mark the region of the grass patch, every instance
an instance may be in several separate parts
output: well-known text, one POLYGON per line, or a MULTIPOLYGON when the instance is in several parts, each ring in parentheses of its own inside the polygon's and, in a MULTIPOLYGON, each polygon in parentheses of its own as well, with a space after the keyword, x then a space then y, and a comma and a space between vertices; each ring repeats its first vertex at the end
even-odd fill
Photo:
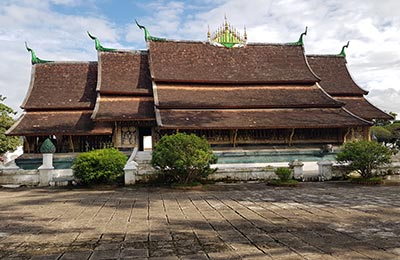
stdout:
POLYGON ((383 178, 381 177, 375 177, 367 178, 357 177, 355 178, 351 178, 350 181, 351 183, 367 185, 378 185, 383 183, 383 178))
POLYGON ((289 187, 293 187, 297 186, 299 182, 298 181, 293 179, 285 180, 273 179, 275 180, 269 180, 267 184, 272 186, 289 187))

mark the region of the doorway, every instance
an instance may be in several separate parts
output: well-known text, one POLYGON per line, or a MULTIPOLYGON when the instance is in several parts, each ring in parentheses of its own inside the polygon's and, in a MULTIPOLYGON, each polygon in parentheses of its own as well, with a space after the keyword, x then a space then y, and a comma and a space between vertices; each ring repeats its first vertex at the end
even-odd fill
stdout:
POLYGON ((139 151, 148 151, 152 150, 152 129, 143 127, 144 128, 139 128, 139 151))

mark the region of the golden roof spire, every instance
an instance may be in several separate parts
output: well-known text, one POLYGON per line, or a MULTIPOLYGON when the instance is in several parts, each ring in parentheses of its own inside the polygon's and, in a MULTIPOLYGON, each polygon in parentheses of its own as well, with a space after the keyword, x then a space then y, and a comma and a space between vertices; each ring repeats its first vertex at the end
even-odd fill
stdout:
POLYGON ((235 46, 240 45, 246 44, 247 38, 246 29, 244 32, 244 37, 242 37, 240 33, 233 26, 228 23, 226 15, 224 17, 224 21, 223 25, 218 28, 214 33, 210 34, 210 30, 208 28, 208 34, 207 34, 209 42, 214 43, 220 44, 228 48, 231 48, 235 46))

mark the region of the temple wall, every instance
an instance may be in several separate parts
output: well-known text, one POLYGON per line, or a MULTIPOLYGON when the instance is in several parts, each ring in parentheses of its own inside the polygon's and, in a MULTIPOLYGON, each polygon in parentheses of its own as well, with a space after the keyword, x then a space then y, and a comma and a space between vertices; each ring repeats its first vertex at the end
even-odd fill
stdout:
POLYGON ((262 144, 287 145, 289 146, 297 144, 342 144, 343 142, 344 129, 340 128, 323 128, 319 129, 247 129, 249 130, 241 129, 233 129, 229 130, 225 129, 217 130, 187 130, 183 129, 175 130, 159 130, 156 139, 165 134, 172 134, 178 132, 184 132, 189 134, 193 133, 199 136, 204 136, 210 144, 216 145, 221 144, 228 144, 233 146, 255 144, 253 145, 262 144))
POLYGON ((119 122, 114 129, 113 141, 114 147, 121 148, 132 148, 137 147, 139 143, 138 128, 138 127, 129 122, 119 122))
POLYGON ((47 136, 28 136, 24 137, 23 150, 25 154, 31 154, 40 153, 39 149, 44 140, 50 137, 51 140, 56 147, 56 153, 67 153, 84 152, 89 151, 95 149, 99 149, 113 146, 113 141, 111 135, 74 135, 76 136, 68 135, 51 135, 47 136))
POLYGON ((343 142, 355 141, 360 140, 366 140, 370 141, 371 140, 371 136, 370 131, 371 127, 370 126, 366 126, 364 127, 358 127, 348 128, 345 133, 343 138, 343 142))

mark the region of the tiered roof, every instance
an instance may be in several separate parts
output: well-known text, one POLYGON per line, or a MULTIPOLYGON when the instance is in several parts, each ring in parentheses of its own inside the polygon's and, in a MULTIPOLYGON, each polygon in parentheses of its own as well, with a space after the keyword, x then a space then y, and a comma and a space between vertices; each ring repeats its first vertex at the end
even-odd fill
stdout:
POLYGON ((216 129, 220 128, 247 129, 264 128, 262 129, 284 128, 347 127, 361 125, 369 125, 369 122, 356 117, 343 108, 343 103, 336 101, 320 88, 317 83, 319 79, 309 67, 305 58, 303 46, 286 44, 249 44, 242 48, 230 48, 218 47, 202 42, 185 42, 162 41, 149 43, 150 67, 153 82, 156 110, 156 114, 158 125, 164 128, 198 129, 203 128, 216 129))
POLYGON ((34 64, 32 68, 32 76, 30 86, 26 98, 21 107, 26 111, 13 127, 9 129, 8 134, 25 136, 34 135, 55 135, 59 134, 66 135, 77 135, 108 134, 112 134, 112 125, 103 123, 94 123, 90 118, 92 112, 95 104, 97 76, 97 62, 51 62, 34 64))
POLYGON ((151 120, 155 121, 154 108, 154 102, 147 54, 146 52, 116 51, 111 52, 99 51, 98 55, 99 59, 99 80, 97 85, 98 97, 96 103, 96 107, 93 114, 92 119, 98 121, 114 121, 151 120))
POLYGON ((392 119, 392 116, 391 116, 374 106, 365 99, 364 95, 368 95, 368 92, 359 87, 352 78, 346 66, 346 60, 344 55, 307 55, 308 62, 313 70, 322 79, 319 83, 325 91, 337 100, 346 103, 344 107, 354 114, 367 120, 378 119, 392 119))
POLYGON ((351 78, 346 66, 344 57, 331 55, 313 55, 305 56, 302 41, 303 33, 298 43, 292 44, 247 44, 245 38, 239 41, 228 37, 234 44, 220 45, 210 42, 171 41, 151 36, 145 27, 138 25, 147 32, 145 38, 148 43, 148 51, 127 51, 103 48, 97 38, 90 36, 95 40, 98 53, 98 62, 50 62, 41 60, 36 57, 32 70, 32 80, 26 99, 22 106, 26 110, 21 119, 7 132, 12 135, 85 134, 112 134, 112 121, 154 121, 160 128, 187 129, 263 129, 286 128, 323 128, 365 126, 371 125, 370 119, 387 118, 387 114, 374 107, 363 98, 367 91, 361 89, 351 78))

